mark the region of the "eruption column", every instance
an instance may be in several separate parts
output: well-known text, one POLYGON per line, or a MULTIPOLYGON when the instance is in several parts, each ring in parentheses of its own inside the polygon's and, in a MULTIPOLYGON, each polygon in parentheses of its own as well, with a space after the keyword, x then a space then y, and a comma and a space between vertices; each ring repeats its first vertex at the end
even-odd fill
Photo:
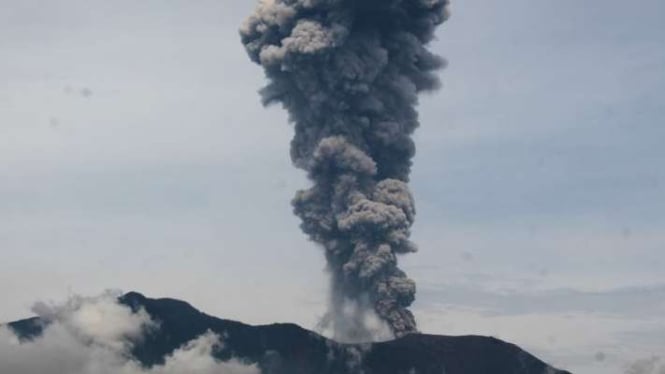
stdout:
POLYGON ((337 337, 362 339, 368 336, 367 311, 374 311, 379 318, 387 323, 396 337, 417 331, 414 317, 408 309, 415 297, 415 283, 397 267, 397 255, 416 251, 416 246, 408 239, 415 214, 414 202, 407 185, 415 146, 411 136, 419 123, 415 108, 419 92, 436 89, 440 85, 435 71, 444 65, 443 59, 427 50, 426 46, 432 40, 435 28, 447 18, 447 0, 263 0, 241 27, 241 39, 251 59, 264 67, 269 83, 261 92, 264 104, 282 103, 296 127, 291 146, 291 157, 296 166, 306 170, 313 185, 310 189, 298 192, 293 200, 294 211, 302 220, 301 228, 311 239, 324 247, 332 282, 331 304, 328 319, 337 337))

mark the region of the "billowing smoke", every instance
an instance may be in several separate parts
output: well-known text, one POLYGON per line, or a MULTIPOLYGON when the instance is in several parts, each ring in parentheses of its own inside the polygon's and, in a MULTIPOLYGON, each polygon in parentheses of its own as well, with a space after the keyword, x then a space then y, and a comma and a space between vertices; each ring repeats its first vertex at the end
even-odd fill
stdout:
POLYGON ((219 336, 209 332, 200 336, 176 350, 166 358, 164 364, 146 368, 133 358, 130 353, 132 346, 143 338, 146 332, 159 327, 144 310, 135 313, 128 307, 119 303, 115 295, 107 294, 100 297, 90 298, 75 297, 64 305, 52 306, 44 304, 37 305, 34 310, 42 320, 50 322, 42 335, 31 341, 20 341, 10 329, 0 326, 0 373, 23 374, 45 373, 54 374, 176 374, 189 373, 212 374, 261 374, 256 365, 246 365, 238 361, 220 362, 213 357, 213 350, 222 346, 219 336))
POLYGON ((408 308, 415 298, 415 283, 397 267, 397 255, 416 251, 416 246, 408 239, 415 214, 414 201, 407 185, 415 146, 411 136, 419 123, 415 108, 419 92, 435 89, 440 85, 435 71, 444 65, 443 59, 427 50, 426 46, 433 39, 434 29, 446 19, 448 0, 263 0, 241 28, 242 40, 251 59, 265 68, 269 83, 261 92, 265 104, 282 103, 296 127, 291 145, 291 157, 296 166, 305 170, 314 184, 310 189, 298 192, 293 201, 294 211, 302 220, 302 228, 310 238, 324 247, 332 282, 331 309, 327 318, 337 338, 362 339, 370 335, 367 326, 367 312, 372 311, 387 323, 396 337, 417 331, 414 318, 408 308))

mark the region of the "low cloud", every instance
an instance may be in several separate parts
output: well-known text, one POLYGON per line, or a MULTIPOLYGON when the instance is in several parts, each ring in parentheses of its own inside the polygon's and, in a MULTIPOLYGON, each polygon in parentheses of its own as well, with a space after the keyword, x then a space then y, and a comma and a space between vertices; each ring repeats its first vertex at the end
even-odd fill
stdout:
POLYGON ((135 313, 129 308, 117 302, 117 295, 109 293, 99 297, 93 298, 74 297, 64 304, 60 305, 36 304, 33 310, 40 318, 50 322, 41 336, 31 341, 22 341, 8 328, 0 326, 0 373, 23 374, 47 373, 54 374, 174 374, 186 373, 209 374, 258 374, 259 370, 256 366, 244 364, 238 361, 219 362, 211 354, 223 344, 219 336, 211 332, 206 333, 184 345, 167 357, 163 365, 146 368, 130 356, 130 351, 134 344, 140 342, 146 332, 160 327, 145 311, 141 310, 135 313))
POLYGON ((665 305, 661 302, 665 297, 665 284, 657 284, 641 287, 628 287, 602 291, 588 291, 565 288, 533 291, 529 290, 519 290, 495 291, 487 288, 480 282, 468 282, 466 283, 452 283, 437 287, 422 287, 420 291, 421 301, 424 305, 439 300, 444 304, 450 305, 467 306, 486 310, 488 314, 505 315, 517 315, 539 313, 602 313, 619 317, 641 318, 662 316, 665 312, 665 305))
POLYGON ((642 359, 635 361, 628 366, 625 374, 665 374, 665 362, 661 360, 661 358, 657 356, 653 356, 653 357, 642 359))

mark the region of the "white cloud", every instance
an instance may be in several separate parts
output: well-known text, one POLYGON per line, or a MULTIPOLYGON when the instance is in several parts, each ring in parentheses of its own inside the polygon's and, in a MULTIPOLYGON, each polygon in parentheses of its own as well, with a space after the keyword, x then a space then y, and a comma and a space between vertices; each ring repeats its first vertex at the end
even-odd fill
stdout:
POLYGON ((96 298, 73 297, 66 303, 58 306, 41 303, 35 306, 34 311, 42 318, 51 322, 45 330, 42 336, 32 341, 20 342, 13 332, 4 327, 0 328, 0 372, 16 374, 34 374, 39 373, 62 374, 176 374, 184 373, 211 374, 259 374, 258 368, 252 365, 246 365, 234 360, 227 362, 216 361, 211 354, 216 346, 223 344, 218 336, 211 332, 202 335, 173 352, 165 361, 163 365, 145 368, 138 362, 130 357, 129 352, 133 342, 138 342, 148 329, 160 328, 143 309, 135 313, 129 308, 116 302, 116 295, 109 293, 96 298))
POLYGON ((658 356, 653 356, 653 357, 642 359, 637 360, 633 362, 627 367, 626 374, 665 374, 665 365, 658 356))

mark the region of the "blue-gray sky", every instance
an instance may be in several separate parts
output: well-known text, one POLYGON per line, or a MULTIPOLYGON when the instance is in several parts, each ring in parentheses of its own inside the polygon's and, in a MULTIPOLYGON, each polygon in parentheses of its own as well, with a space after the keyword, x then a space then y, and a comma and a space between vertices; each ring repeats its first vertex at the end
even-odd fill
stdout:
MULTIPOLYGON (((254 5, 252 1, 108 0, 0 1, 0 194, 4 197, 0 203, 0 321, 26 316, 34 300, 61 300, 71 293, 95 295, 110 287, 184 299, 212 314, 252 322, 293 321, 312 328, 325 308, 326 280, 321 252, 301 234, 288 202, 296 189, 307 184, 301 172, 291 166, 287 152, 292 131, 281 108, 261 108, 257 91, 265 81, 260 68, 248 62, 236 30, 254 5)), ((532 0, 462 0, 453 2, 451 20, 441 28, 433 48, 449 60, 442 91, 423 97, 412 186, 419 207, 414 236, 422 251, 402 259, 405 269, 420 285, 415 311, 424 332, 495 335, 523 346, 556 365, 586 373, 621 374, 630 361, 665 354, 665 167, 665 125, 665 3, 659 0, 620 1, 532 0)))

